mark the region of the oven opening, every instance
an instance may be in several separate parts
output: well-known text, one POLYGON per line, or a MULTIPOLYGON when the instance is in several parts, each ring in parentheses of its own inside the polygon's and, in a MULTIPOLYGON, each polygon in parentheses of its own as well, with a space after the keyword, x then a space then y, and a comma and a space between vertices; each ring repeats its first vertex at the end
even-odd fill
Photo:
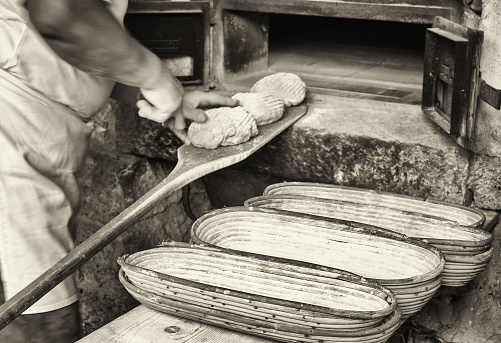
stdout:
POLYGON ((269 45, 268 68, 273 71, 290 71, 299 74, 314 92, 351 95, 381 96, 408 103, 421 103, 421 95, 426 25, 390 22, 287 15, 270 15, 269 26, 269 45))
MULTIPOLYGON (((312 93, 412 104, 420 104, 422 96, 425 32, 430 25, 384 21, 351 19, 285 14, 261 14, 261 19, 253 18, 249 12, 232 11, 229 15, 233 18, 240 17, 247 23, 261 20, 261 29, 266 32, 267 44, 260 55, 265 55, 266 61, 260 65, 265 67, 266 73, 283 72, 292 72, 298 74, 305 82, 312 93)), ((245 56, 253 56, 250 52, 245 56)), ((229 53, 233 52, 230 46, 229 53)))
POLYGON ((200 13, 133 13, 126 14, 124 23, 128 31, 140 42, 164 61, 169 69, 184 85, 198 85, 202 83, 204 71, 204 16, 200 13))

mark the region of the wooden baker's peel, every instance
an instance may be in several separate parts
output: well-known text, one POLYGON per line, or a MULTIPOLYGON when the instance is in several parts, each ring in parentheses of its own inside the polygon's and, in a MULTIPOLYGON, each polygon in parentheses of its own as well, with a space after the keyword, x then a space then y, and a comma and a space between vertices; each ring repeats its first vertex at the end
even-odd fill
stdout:
POLYGON ((259 134, 243 144, 222 147, 212 150, 183 145, 178 150, 178 162, 175 168, 165 179, 69 253, 57 263, 0 307, 0 331, 8 324, 75 271, 88 260, 123 232, 138 219, 165 198, 189 183, 201 177, 244 160, 302 117, 307 112, 307 105, 305 101, 297 106, 287 108, 282 118, 277 122, 259 127, 259 134))

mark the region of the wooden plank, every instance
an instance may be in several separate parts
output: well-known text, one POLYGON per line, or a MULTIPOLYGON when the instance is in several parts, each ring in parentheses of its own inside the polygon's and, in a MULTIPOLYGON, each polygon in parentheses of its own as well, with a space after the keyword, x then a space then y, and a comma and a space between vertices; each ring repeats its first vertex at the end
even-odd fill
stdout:
POLYGON ((141 305, 78 341, 78 343, 148 343, 152 342, 175 343, 179 343, 183 342, 196 343, 216 342, 225 343, 276 343, 274 341, 229 330, 170 315, 157 311, 148 308, 143 305, 141 305))
POLYGON ((489 85, 483 80, 481 80, 480 87, 479 95, 480 99, 484 101, 490 105, 500 111, 501 107, 501 90, 499 90, 489 85))
POLYGON ((281 1, 257 0, 253 1, 241 0, 225 0, 222 5, 224 9, 244 11, 254 11, 258 12, 292 14, 348 18, 358 19, 381 20, 427 24, 433 24, 435 16, 453 19, 457 16, 457 9, 452 6, 440 4, 429 4, 423 5, 419 1, 413 4, 388 2, 387 3, 375 2, 368 2, 329 0, 297 0, 281 1))
POLYGON ((142 1, 129 1, 129 5, 127 9, 127 13, 195 13, 202 13, 207 10, 210 6, 210 1, 142 1))

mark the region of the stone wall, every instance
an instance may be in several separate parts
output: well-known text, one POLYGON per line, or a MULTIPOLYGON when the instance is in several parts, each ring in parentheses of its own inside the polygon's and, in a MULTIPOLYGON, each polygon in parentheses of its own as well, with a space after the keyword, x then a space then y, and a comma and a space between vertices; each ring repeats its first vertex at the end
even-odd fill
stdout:
MULTIPOLYGON (((450 287, 441 287, 437 295, 419 312, 409 321, 406 332, 412 336, 415 343, 455 342, 460 343, 492 343, 501 341, 501 296, 500 292, 501 266, 501 228, 499 224, 493 229, 494 239, 494 254, 487 268, 475 279, 466 286, 454 288, 450 287)), ((500 132, 501 124, 501 112, 479 100, 474 152, 470 159, 467 183, 467 188, 471 190, 474 203, 478 208, 497 211, 501 210, 501 178, 500 174, 501 140, 500 132)), ((501 28, 499 24, 501 19, 501 2, 497 0, 484 0, 480 1, 468 1, 471 9, 466 12, 463 21, 466 25, 484 31, 484 41, 482 47, 480 68, 483 80, 493 87, 501 90, 501 28)))
MULTIPOLYGON (((501 120, 500 111, 479 100, 475 148, 475 154, 470 169, 469 186, 475 194, 475 201, 479 207, 495 210, 501 210, 501 179, 499 173, 501 150, 501 120)), ((501 19, 501 2, 497 0, 484 0, 478 26, 479 29, 484 31, 484 39, 481 52, 481 65, 482 79, 494 88, 501 89, 501 27, 499 23, 501 19)))

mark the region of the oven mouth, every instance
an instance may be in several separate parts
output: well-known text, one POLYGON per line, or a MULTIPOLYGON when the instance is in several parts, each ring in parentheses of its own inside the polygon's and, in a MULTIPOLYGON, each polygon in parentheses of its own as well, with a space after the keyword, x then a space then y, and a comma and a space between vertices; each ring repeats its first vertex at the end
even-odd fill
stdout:
MULTIPOLYGON (((232 65, 232 46, 227 43, 225 53, 230 62, 226 64, 228 82, 236 84, 251 83, 264 75, 277 72, 291 72, 301 76, 312 93, 369 99, 410 104, 421 104, 422 92, 424 57, 425 34, 430 25, 410 23, 284 14, 260 14, 267 19, 266 33, 267 41, 264 69, 258 70, 253 69, 250 73, 244 70, 239 70, 239 61, 232 65)), ((246 16, 247 12, 227 11, 226 16, 246 16)), ((239 38, 230 31, 226 42, 239 38)))
POLYGON ((194 2, 194 6, 183 2, 170 2, 160 1, 131 2, 123 23, 131 35, 152 52, 162 59, 171 72, 186 86, 204 86, 208 78, 207 60, 209 45, 209 36, 208 3, 201 1, 194 2))

